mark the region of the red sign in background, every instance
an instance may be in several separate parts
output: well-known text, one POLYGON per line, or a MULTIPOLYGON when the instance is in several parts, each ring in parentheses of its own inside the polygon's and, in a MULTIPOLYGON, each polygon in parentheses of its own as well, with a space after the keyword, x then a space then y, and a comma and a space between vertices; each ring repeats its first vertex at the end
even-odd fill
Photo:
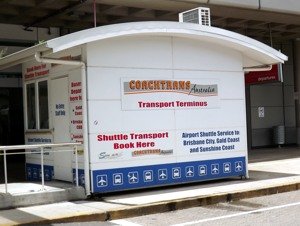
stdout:
POLYGON ((257 71, 245 73, 245 84, 254 84, 272 82, 276 82, 281 80, 281 74, 280 76, 281 71, 280 69, 280 65, 276 64, 274 65, 272 65, 272 69, 268 71, 257 71))

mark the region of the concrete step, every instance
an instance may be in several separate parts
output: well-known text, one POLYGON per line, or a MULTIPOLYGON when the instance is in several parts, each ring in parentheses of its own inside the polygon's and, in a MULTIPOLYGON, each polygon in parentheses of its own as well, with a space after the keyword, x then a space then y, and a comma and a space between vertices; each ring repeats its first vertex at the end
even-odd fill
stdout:
POLYGON ((25 183, 8 183, 8 193, 5 193, 5 185, 3 184, 0 185, 0 209, 9 209, 13 208, 22 207, 45 204, 62 202, 63 201, 69 201, 82 200, 86 198, 84 188, 79 186, 79 187, 74 186, 70 183, 61 182, 57 181, 50 181, 52 182, 47 182, 43 189, 41 184, 24 182, 25 183))

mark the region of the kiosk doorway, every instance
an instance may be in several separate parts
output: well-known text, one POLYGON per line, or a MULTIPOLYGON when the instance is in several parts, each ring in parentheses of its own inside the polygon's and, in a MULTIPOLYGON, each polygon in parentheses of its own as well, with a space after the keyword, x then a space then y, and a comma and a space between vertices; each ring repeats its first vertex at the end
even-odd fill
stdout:
MULTIPOLYGON (((24 144, 24 129, 23 125, 24 123, 23 118, 22 91, 22 87, 1 87, 1 85, 6 85, 3 82, 0 86, 0 146, 11 145, 15 145, 24 144)), ((9 182, 17 182, 25 180, 25 155, 11 155, 7 157, 7 163, 9 179, 9 182)), ((0 156, 0 183, 4 183, 3 157, 4 156, 0 156)), ((19 150, 15 152, 19 152, 23 150, 19 150)))
MULTIPOLYGON (((51 80, 51 97, 52 105, 53 123, 55 127, 53 134, 54 143, 61 143, 70 142, 70 127, 69 129, 70 121, 69 111, 68 96, 69 84, 67 75, 66 77, 59 78, 51 80)), ((62 152, 67 149, 61 147, 59 148, 55 148, 56 154, 54 151, 54 165, 55 179, 59 180, 68 181, 72 181, 72 152, 68 151, 62 152)))

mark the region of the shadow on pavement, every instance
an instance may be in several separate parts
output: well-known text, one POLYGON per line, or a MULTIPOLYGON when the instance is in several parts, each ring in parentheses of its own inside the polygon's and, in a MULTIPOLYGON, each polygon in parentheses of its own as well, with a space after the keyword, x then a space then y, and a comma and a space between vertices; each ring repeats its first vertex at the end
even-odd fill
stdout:
POLYGON ((261 162, 270 161, 281 160, 295 158, 299 158, 300 156, 300 148, 298 147, 282 147, 280 148, 277 147, 273 148, 269 148, 253 149, 248 151, 249 164, 250 163, 261 162))
POLYGON ((253 180, 257 181, 262 180, 273 179, 287 177, 293 176, 297 176, 298 174, 280 173, 264 171, 258 171, 250 170, 249 173, 250 178, 247 180, 253 180))
MULTIPOLYGON (((21 210, 22 209, 14 209, 10 210, 1 210, 1 213, 0 218, 3 217, 4 217, 10 221, 10 225, 17 225, 19 224, 26 225, 26 222, 39 222, 47 220, 47 219, 37 216, 21 210)), ((0 224, 1 226, 1 221, 0 224)))

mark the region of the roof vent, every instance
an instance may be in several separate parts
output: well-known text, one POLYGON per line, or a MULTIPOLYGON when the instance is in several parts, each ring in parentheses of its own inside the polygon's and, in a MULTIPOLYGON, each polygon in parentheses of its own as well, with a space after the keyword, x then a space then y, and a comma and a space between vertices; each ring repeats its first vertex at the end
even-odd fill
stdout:
POLYGON ((210 9, 205 7, 201 7, 193 9, 180 13, 179 14, 179 22, 195 23, 198 24, 206 26, 211 26, 210 13, 210 9))

